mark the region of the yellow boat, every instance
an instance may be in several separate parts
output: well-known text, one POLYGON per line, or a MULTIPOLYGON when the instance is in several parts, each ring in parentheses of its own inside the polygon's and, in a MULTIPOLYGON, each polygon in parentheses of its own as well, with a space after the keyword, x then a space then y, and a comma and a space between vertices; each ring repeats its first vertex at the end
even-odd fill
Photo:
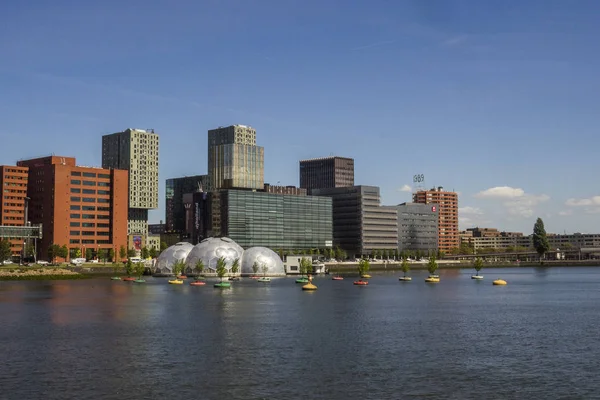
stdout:
POLYGON ((183 280, 179 279, 174 279, 176 280, 169 280, 168 283, 171 284, 183 284, 183 280))
POLYGON ((317 286, 311 283, 309 283, 307 284, 302 286, 302 290, 317 290, 317 286))
POLYGON ((429 277, 425 279, 425 282, 430 283, 436 283, 440 282, 440 278, 438 277, 429 277))
POLYGON ((367 274, 363 274, 362 276, 361 274, 361 278, 367 279, 371 278, 371 275, 367 274))
POLYGON ((498 279, 493 281, 493 285, 507 285, 507 282, 506 281, 501 279, 498 279))

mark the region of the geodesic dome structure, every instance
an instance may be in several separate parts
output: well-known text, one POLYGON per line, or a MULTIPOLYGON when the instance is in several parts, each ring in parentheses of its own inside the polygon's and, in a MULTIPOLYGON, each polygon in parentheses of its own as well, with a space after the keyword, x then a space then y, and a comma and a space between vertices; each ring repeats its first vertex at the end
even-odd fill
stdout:
POLYGON ((285 270, 284 265, 279 255, 269 248, 263 247, 252 247, 244 251, 244 253, 241 264, 241 274, 254 274, 253 266, 256 261, 259 269, 257 273, 259 275, 264 275, 263 266, 267 268, 266 275, 269 276, 285 276, 285 270))
POLYGON ((185 261, 188 255, 194 246, 190 243, 186 242, 180 242, 169 247, 162 252, 158 257, 156 261, 154 274, 155 273, 167 274, 172 273, 172 265, 179 261, 185 261))
POLYGON ((205 269, 209 273, 215 273, 217 261, 222 256, 225 260, 227 269, 229 270, 235 259, 239 259, 241 265, 242 257, 244 252, 243 248, 231 239, 226 237, 217 238, 213 237, 205 239, 194 247, 187 255, 185 271, 193 271, 198 260, 202 259, 205 269))

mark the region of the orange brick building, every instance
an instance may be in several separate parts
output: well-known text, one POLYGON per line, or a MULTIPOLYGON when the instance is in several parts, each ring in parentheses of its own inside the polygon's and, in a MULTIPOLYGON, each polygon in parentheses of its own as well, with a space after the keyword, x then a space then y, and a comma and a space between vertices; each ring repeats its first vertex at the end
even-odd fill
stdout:
MULTIPOLYGON (((2 190, 0 206, 0 225, 7 226, 23 226, 26 224, 25 217, 25 199, 27 195, 28 167, 6 166, 0 166, 0 186, 2 190)), ((20 255, 23 250, 23 239, 18 239, 10 239, 12 252, 13 256, 20 255)))
POLYGON ((458 217, 458 194, 454 192, 443 191, 443 186, 429 190, 421 190, 413 194, 413 201, 416 203, 430 204, 431 203, 438 204, 439 208, 438 217, 439 215, 438 228, 439 232, 438 241, 438 247, 440 251, 448 251, 454 248, 458 248, 460 244, 458 217))
POLYGON ((75 158, 69 157, 50 156, 42 158, 18 161, 17 165, 28 168, 29 220, 34 224, 41 223, 43 236, 38 251, 38 258, 46 259, 50 244, 65 245, 70 249, 80 249, 83 258, 87 249, 92 249, 92 257, 95 258, 99 249, 112 249, 117 256, 121 246, 127 247, 128 181, 128 171, 122 170, 77 166, 75 158))

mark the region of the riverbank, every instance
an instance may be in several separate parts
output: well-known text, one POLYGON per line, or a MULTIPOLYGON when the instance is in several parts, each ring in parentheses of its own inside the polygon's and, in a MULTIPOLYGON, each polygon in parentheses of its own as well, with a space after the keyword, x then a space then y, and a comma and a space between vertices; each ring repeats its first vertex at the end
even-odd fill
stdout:
MULTIPOLYGON (((538 262, 511 262, 485 263, 483 268, 504 268, 539 267, 600 267, 600 261, 596 260, 586 260, 580 261, 560 260, 556 261, 545 261, 541 264, 538 262)), ((339 272, 341 273, 357 271, 358 263, 325 263, 325 268, 331 272, 339 272)), ((438 270, 461 269, 473 269, 473 263, 469 262, 445 262, 441 259, 438 265, 438 270)), ((370 262, 370 271, 401 271, 400 263, 395 262, 385 263, 378 263, 370 262)), ((410 270, 427 270, 427 263, 410 263, 410 270)))
POLYGON ((35 268, 29 267, 9 267, 0 269, 0 281, 27 280, 54 280, 77 279, 84 279, 86 276, 66 268, 43 268, 39 267, 35 268))

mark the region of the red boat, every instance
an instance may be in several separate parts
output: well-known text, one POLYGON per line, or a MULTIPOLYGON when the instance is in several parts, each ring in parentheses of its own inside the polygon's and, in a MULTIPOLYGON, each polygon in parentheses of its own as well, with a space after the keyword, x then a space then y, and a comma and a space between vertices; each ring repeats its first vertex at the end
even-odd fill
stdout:
POLYGON ((368 285, 368 281, 360 279, 358 281, 354 281, 353 285, 359 285, 364 286, 368 285))
POLYGON ((125 281, 134 281, 138 278, 132 277, 123 277, 122 280, 125 281))
POLYGON ((181 275, 177 276, 177 279, 187 279, 187 276, 185 275, 181 275))
POLYGON ((250 279, 258 279, 261 277, 257 276, 250 276, 250 279))
POLYGON ((333 275, 332 280, 343 280, 344 278, 340 276, 334 276, 333 275))
POLYGON ((194 281, 190 283, 190 285, 195 286, 201 286, 206 285, 206 282, 202 281, 194 281))

